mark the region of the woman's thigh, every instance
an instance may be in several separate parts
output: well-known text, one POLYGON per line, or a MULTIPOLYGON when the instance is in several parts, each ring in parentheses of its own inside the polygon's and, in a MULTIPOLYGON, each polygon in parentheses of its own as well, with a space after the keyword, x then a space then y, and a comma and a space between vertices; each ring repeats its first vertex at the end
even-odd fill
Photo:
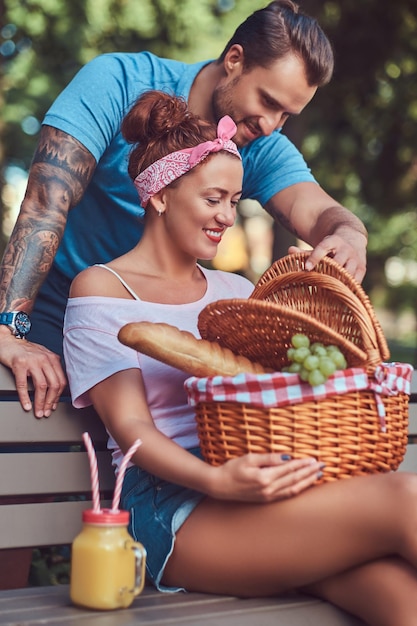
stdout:
MULTIPOLYGON (((180 585, 190 590, 243 595, 268 595, 309 584, 373 559, 401 552, 408 525, 411 531, 416 520, 416 513, 410 514, 415 505, 407 500, 411 487, 417 490, 417 476, 386 474, 337 481, 314 487, 291 499, 269 504, 253 504, 217 501, 209 498, 202 502, 190 516, 178 533, 174 551, 167 564, 164 576, 165 583, 180 585)), ((413 546, 414 553, 409 556, 417 565, 417 546, 413 546)))

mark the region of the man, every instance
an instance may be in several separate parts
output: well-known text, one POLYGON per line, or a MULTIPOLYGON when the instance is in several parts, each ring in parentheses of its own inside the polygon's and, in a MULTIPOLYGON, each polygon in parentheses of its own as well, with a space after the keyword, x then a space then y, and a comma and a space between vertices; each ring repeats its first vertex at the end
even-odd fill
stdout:
POLYGON ((316 182, 299 153, 279 130, 290 116, 299 115, 320 87, 330 80, 333 69, 333 54, 328 40, 315 20, 301 13, 291 0, 277 0, 250 16, 238 28, 219 59, 190 65, 156 57, 148 52, 101 55, 80 71, 47 112, 29 175, 27 192, 2 263, 0 311, 0 361, 13 370, 22 405, 27 411, 32 407, 27 390, 27 376, 32 377, 35 387, 34 410, 36 417, 49 417, 67 381, 60 363, 62 347, 62 323, 70 282, 74 276, 88 265, 108 261, 134 246, 141 234, 140 217, 144 214, 127 173, 128 147, 120 133, 121 120, 141 93, 150 89, 165 90, 184 97, 194 113, 213 121, 228 113, 237 124, 236 142, 241 150, 245 172, 243 198, 255 198, 284 226, 313 247, 309 262, 310 269, 325 255, 330 254, 356 278, 362 281, 366 265, 366 229, 357 218, 328 195, 316 182), (16 338, 15 311, 32 312, 31 342, 16 338))

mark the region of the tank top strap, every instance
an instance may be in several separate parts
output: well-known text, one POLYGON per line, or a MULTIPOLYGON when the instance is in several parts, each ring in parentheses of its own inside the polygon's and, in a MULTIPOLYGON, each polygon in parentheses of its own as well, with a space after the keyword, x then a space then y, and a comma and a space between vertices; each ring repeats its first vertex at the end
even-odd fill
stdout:
POLYGON ((107 270, 113 274, 121 283, 134 299, 139 301, 140 299, 136 293, 133 290, 119 274, 114 270, 110 267, 104 264, 95 264, 95 266, 103 268, 107 270))

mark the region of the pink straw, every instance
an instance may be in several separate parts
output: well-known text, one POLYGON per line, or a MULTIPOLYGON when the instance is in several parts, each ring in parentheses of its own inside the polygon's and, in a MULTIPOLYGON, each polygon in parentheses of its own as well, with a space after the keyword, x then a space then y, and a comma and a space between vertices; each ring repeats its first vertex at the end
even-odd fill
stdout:
POLYGON ((132 445, 127 452, 122 462, 117 476, 114 494, 111 511, 111 513, 117 513, 119 510, 119 506, 122 487, 125 472, 128 464, 131 458, 136 451, 142 443, 141 439, 137 439, 132 445))
POLYGON ((100 506, 99 483, 97 461, 96 455, 93 446, 91 439, 88 433, 84 432, 82 436, 85 446, 87 450, 90 467, 90 472, 92 489, 93 507, 93 512, 100 512, 100 506))

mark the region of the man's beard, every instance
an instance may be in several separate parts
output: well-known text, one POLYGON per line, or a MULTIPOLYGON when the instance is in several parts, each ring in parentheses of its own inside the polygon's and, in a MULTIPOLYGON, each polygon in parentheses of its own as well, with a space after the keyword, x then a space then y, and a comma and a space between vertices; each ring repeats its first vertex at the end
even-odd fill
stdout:
POLYGON ((214 90, 212 98, 212 107, 214 118, 217 123, 223 116, 228 115, 233 119, 237 127, 236 135, 232 138, 239 148, 249 144, 254 139, 248 140, 245 130, 246 125, 253 132, 259 136, 262 134, 257 124, 257 120, 253 118, 240 117, 234 106, 234 102, 233 93, 241 78, 237 77, 227 85, 223 86, 219 86, 214 90))
MULTIPOLYGON (((215 120, 217 124, 220 119, 226 115, 228 115, 232 118, 236 125, 238 125, 239 121, 234 109, 232 93, 239 81, 239 77, 236 77, 232 82, 225 86, 219 86, 214 90, 212 98, 212 107, 215 120)), ((239 145, 235 138, 232 139, 239 145)))

